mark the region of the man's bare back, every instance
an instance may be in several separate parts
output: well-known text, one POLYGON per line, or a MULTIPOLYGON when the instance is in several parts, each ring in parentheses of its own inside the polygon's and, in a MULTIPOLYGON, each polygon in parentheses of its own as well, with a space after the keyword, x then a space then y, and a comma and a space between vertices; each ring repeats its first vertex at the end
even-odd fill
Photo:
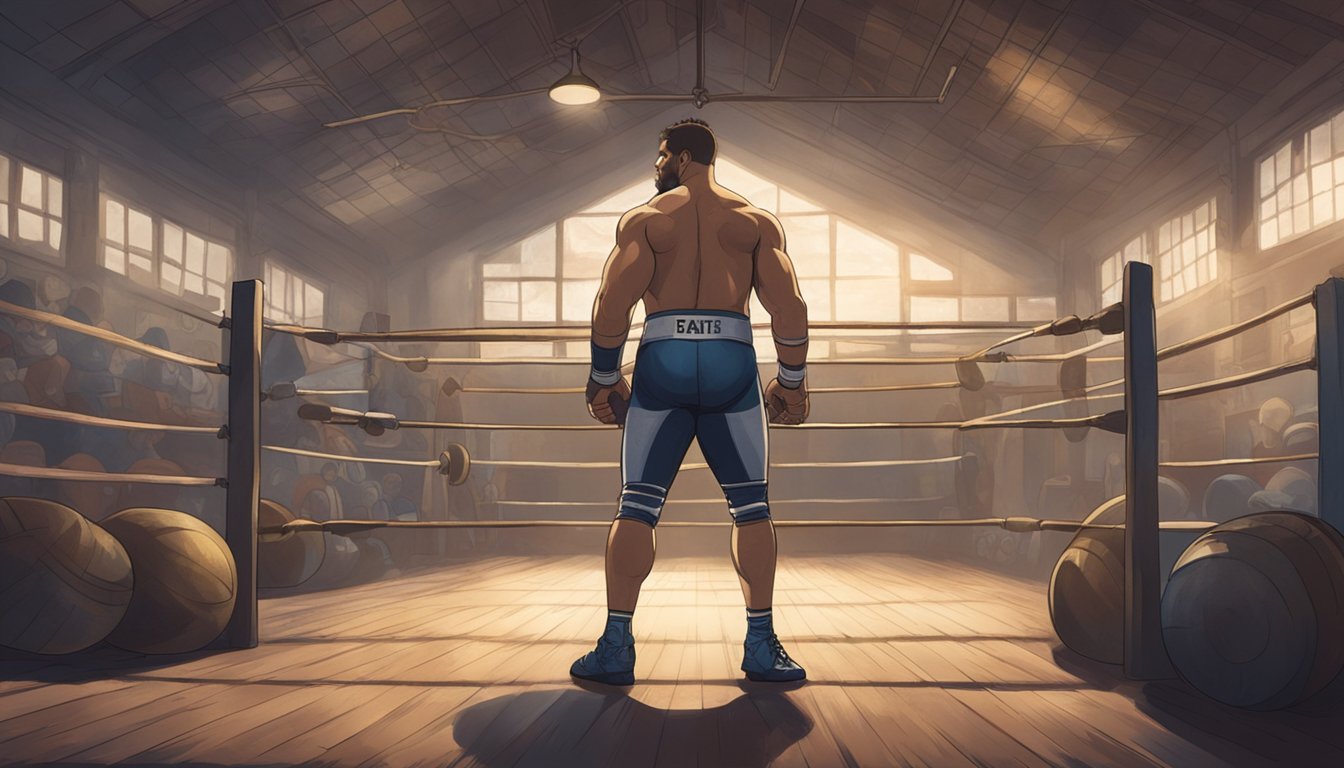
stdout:
POLYGON ((653 253, 654 275, 642 299, 648 314, 674 309, 701 309, 729 311, 746 314, 753 284, 753 262, 762 227, 762 218, 770 215, 715 182, 698 194, 683 186, 659 195, 646 204, 629 211, 630 226, 641 228, 653 253))

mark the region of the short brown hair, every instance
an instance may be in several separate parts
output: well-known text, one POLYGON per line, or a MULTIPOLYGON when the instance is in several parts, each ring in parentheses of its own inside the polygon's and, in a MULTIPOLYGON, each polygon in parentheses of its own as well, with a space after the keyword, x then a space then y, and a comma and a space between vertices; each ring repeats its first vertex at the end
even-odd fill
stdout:
POLYGON ((660 135, 660 141, 666 141, 669 154, 675 156, 684 151, 690 151, 692 161, 708 165, 714 162, 717 149, 714 134, 706 122, 693 118, 686 118, 664 129, 660 135))

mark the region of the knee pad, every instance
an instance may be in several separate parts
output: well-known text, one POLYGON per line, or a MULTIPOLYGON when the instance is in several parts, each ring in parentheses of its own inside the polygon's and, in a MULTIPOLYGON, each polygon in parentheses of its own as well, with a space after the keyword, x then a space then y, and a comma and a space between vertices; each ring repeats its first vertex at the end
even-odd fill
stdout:
POLYGON ((617 519, 633 519, 653 527, 657 524, 666 498, 667 490, 649 483, 629 482, 623 485, 617 519))
POLYGON ((726 484, 721 486, 724 492, 735 525, 741 525, 770 518, 767 481, 759 480, 742 483, 726 484))

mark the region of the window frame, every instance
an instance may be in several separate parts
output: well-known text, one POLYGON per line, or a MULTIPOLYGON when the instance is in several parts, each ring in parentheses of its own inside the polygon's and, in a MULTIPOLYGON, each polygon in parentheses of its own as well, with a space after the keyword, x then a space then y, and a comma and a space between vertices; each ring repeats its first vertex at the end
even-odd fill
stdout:
MULTIPOLYGON (((1309 137, 1314 130, 1330 126, 1336 120, 1344 120, 1344 108, 1336 104, 1326 109, 1315 110, 1309 117, 1295 121, 1292 127, 1277 134, 1273 140, 1265 143, 1262 150, 1252 155, 1249 169, 1251 178, 1252 224, 1255 240, 1254 252, 1262 255, 1272 253, 1284 246, 1319 232, 1330 229, 1344 223, 1344 202, 1335 200, 1334 219, 1320 224, 1311 223, 1315 216, 1312 171, 1309 153, 1309 137), (1299 204, 1305 206, 1308 219, 1307 228, 1286 238, 1278 235, 1274 245, 1264 246, 1263 238, 1262 206, 1266 199, 1260 194, 1262 165, 1285 148, 1289 148, 1289 185, 1299 164, 1307 187, 1305 201, 1299 204)), ((1339 165, 1344 157, 1344 140, 1329 162, 1339 165)), ((1336 190, 1341 186, 1340 177, 1336 175, 1333 186, 1336 190)), ((1282 186, 1276 183, 1274 194, 1282 186)), ((1333 133, 1334 128, 1329 128, 1327 133, 1333 133)), ((1340 136, 1344 138, 1344 128, 1340 136)))
POLYGON ((48 264, 66 265, 65 247, 68 233, 68 184, 63 175, 11 153, 0 153, 8 160, 8 176, 4 181, 7 199, 0 203, 6 206, 7 235, 0 235, 0 239, 7 241, 10 247, 20 253, 33 256, 48 264), (25 168, 33 170, 41 176, 41 190, 42 208, 36 209, 22 201, 22 175, 25 168), (42 240, 32 240, 21 237, 19 233, 19 215, 21 211, 40 217, 42 224, 42 240), (50 185, 53 178, 61 185, 59 214, 52 214, 47 209, 50 199, 50 185), (49 245, 53 220, 60 229, 58 246, 53 248, 49 245))
MULTIPOLYGON (((307 273, 293 267, 289 261, 268 256, 261 267, 264 287, 263 318, 277 324, 287 324, 311 327, 327 327, 328 310, 330 303, 331 288, 330 284, 312 279, 307 273), (270 310, 273 305, 270 299, 273 295, 274 283, 272 269, 278 269, 285 274, 287 279, 298 279, 306 286, 316 288, 322 295, 322 315, 315 323, 306 316, 300 317, 287 312, 291 316, 284 318, 270 316, 270 310)), ((306 307, 307 299, 305 294, 304 301, 306 307)))

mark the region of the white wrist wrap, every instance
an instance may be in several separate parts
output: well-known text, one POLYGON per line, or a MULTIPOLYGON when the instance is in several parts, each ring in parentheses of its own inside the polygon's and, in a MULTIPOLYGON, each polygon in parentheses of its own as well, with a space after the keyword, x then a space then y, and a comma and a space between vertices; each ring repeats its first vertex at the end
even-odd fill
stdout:
POLYGON ((778 367, 777 377, 781 385, 791 389, 796 389, 802 384, 806 376, 806 365, 799 369, 790 369, 781 363, 778 367))

